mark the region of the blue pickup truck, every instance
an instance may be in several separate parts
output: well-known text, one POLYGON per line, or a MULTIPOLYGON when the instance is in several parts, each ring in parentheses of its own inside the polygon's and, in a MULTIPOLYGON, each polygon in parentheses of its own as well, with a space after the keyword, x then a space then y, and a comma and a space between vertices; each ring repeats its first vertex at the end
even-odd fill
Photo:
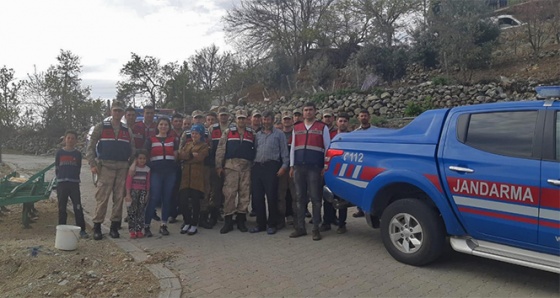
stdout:
POLYGON ((385 129, 379 128, 336 135, 326 153, 324 197, 338 207, 356 205, 365 211, 368 224, 380 230, 384 246, 395 259, 406 264, 421 266, 434 261, 441 255, 448 240, 454 250, 465 253, 544 270, 560 273, 560 101, 552 99, 560 97, 560 87, 541 87, 537 91, 544 100, 492 103, 426 111, 402 129, 385 129))

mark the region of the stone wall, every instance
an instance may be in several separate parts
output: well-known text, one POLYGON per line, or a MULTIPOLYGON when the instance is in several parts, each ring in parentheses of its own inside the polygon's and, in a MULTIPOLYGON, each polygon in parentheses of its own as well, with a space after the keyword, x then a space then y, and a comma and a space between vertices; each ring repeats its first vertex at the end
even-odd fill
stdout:
POLYGON ((318 109, 331 108, 337 113, 345 112, 352 116, 357 115, 361 109, 367 109, 372 115, 376 115, 386 119, 402 118, 406 116, 406 108, 414 104, 427 108, 440 108, 505 101, 536 100, 536 94, 533 87, 540 85, 536 82, 514 82, 502 77, 502 81, 498 83, 478 84, 470 86, 462 85, 436 85, 430 81, 407 87, 401 87, 390 89, 377 90, 372 94, 353 93, 342 95, 329 95, 317 100, 318 96, 306 98, 302 97, 291 99, 283 99, 273 102, 250 103, 244 106, 236 105, 229 105, 228 108, 233 111, 240 108, 244 108, 249 110, 256 109, 262 111, 271 110, 277 114, 284 110, 292 110, 302 107, 305 102, 314 100, 318 109))

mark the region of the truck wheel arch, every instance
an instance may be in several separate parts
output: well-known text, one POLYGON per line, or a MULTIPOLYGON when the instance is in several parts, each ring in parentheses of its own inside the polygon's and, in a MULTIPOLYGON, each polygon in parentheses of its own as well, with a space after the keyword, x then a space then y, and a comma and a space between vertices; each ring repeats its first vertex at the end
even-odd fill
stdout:
POLYGON ((466 235, 465 231, 455 215, 441 188, 436 187, 429 179, 422 174, 410 171, 400 170, 383 172, 370 181, 364 192, 364 196, 370 195, 361 199, 365 202, 371 203, 365 206, 365 210, 369 210, 371 215, 377 218, 381 218, 383 212, 390 203, 400 199, 411 198, 423 200, 429 205, 433 206, 442 217, 446 229, 449 234, 458 235, 466 235), (372 197, 371 198, 371 194, 376 194, 372 197))

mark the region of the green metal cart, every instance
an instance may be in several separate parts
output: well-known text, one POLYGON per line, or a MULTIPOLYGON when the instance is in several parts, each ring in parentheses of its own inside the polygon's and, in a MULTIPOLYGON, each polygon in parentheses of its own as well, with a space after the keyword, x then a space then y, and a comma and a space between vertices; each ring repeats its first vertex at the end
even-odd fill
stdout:
POLYGON ((52 190, 56 187, 56 177, 49 181, 45 181, 45 174, 56 165, 53 162, 52 164, 33 175, 24 182, 12 181, 14 180, 10 178, 19 177, 18 173, 14 171, 0 180, 0 206, 5 206, 19 204, 23 204, 22 217, 22 223, 25 228, 29 228, 34 211, 34 204, 35 202, 49 198, 52 190))

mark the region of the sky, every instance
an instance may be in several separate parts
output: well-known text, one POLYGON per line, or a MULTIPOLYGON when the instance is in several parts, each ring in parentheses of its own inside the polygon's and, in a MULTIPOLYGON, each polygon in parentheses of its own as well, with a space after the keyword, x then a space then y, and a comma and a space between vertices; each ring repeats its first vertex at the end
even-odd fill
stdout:
POLYGON ((82 71, 81 75, 83 87, 90 86, 93 98, 113 99, 116 94, 116 82, 125 79, 119 75, 120 69, 130 60, 132 51, 140 56, 152 56, 160 59, 161 63, 182 62, 203 48, 215 44, 222 50, 233 50, 226 43, 221 20, 226 13, 238 0, 0 0, 0 67, 5 66, 14 70, 17 79, 27 79, 27 74, 46 71, 49 66, 58 64, 56 59, 61 50, 70 51, 81 58, 82 71))

